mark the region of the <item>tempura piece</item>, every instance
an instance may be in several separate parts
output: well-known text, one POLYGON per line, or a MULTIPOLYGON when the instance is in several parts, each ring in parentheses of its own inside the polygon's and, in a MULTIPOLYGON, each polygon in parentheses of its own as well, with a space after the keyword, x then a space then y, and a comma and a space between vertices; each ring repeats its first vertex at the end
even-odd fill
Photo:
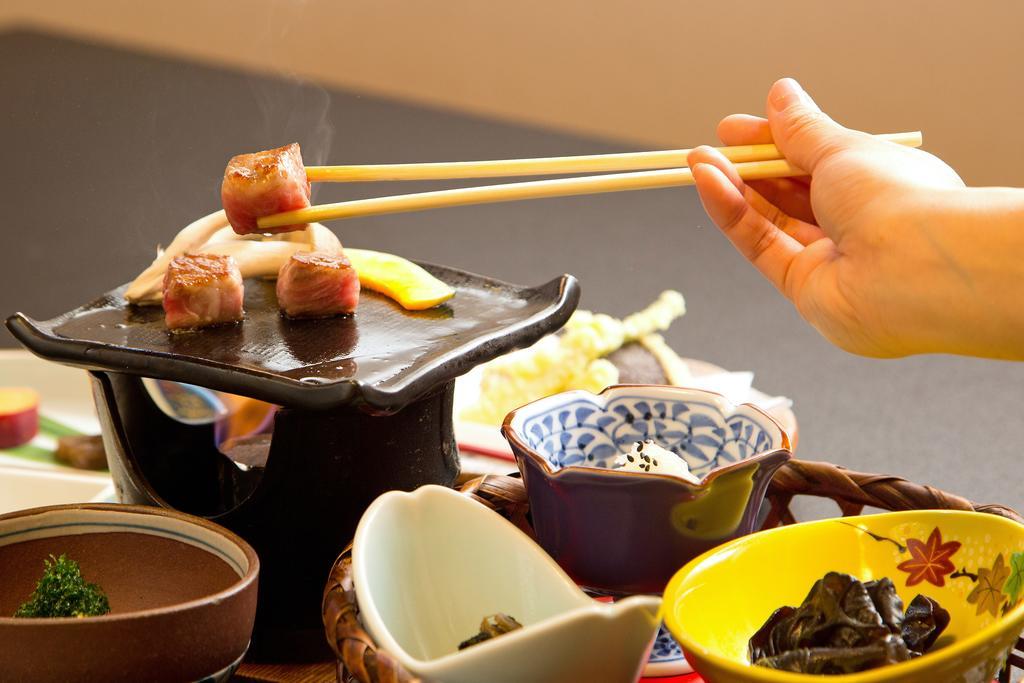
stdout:
POLYGON ((486 424, 500 424, 509 411, 536 399, 571 389, 581 389, 596 393, 619 381, 619 371, 607 356, 630 342, 638 341, 644 344, 655 336, 654 332, 666 330, 674 320, 685 313, 685 301, 680 293, 668 289, 645 309, 620 320, 607 315, 581 310, 575 312, 560 334, 545 337, 531 347, 497 358, 483 365, 479 399, 461 413, 463 419, 486 424))

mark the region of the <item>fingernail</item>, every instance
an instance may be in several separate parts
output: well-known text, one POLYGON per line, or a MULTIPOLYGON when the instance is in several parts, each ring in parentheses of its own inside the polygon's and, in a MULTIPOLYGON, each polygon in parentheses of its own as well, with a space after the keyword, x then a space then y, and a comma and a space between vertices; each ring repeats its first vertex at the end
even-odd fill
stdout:
POLYGON ((816 106, 811 98, 802 88, 797 81, 791 78, 784 78, 777 82, 772 89, 769 98, 769 104, 771 108, 777 111, 781 111, 794 104, 799 103, 812 106, 816 106))
MULTIPOLYGON (((701 159, 706 153, 706 146, 702 145, 692 149, 687 156, 688 163, 690 159, 701 159)), ((694 164, 690 164, 691 166, 694 164)))

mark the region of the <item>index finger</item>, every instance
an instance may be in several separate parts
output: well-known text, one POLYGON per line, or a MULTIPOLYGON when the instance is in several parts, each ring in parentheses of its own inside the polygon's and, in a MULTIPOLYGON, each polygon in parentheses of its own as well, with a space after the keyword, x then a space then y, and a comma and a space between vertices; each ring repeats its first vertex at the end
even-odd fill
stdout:
POLYGON ((718 136, 722 143, 726 145, 769 144, 773 142, 771 130, 767 120, 762 117, 743 114, 734 114, 726 117, 718 124, 717 131, 718 136))
MULTIPOLYGON (((749 186, 788 214, 809 223, 816 223, 816 218, 810 205, 809 179, 805 177, 749 181, 749 186)), ((745 114, 733 114, 722 119, 717 128, 717 133, 722 143, 726 145, 769 144, 773 142, 771 130, 766 118, 745 114)))
POLYGON ((797 240, 784 232, 752 207, 743 195, 721 170, 709 163, 697 163, 692 168, 694 179, 703 204, 708 215, 740 252, 781 292, 789 298, 790 293, 787 289, 787 276, 794 261, 804 248, 797 240))

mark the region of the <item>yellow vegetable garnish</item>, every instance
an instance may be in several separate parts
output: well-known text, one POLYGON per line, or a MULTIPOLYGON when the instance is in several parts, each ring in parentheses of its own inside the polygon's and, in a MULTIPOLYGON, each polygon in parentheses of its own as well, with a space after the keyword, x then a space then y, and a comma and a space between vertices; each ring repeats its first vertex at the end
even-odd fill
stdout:
POLYGON ((595 314, 585 310, 575 311, 560 335, 550 335, 529 348, 498 358, 484 365, 478 403, 463 410, 462 417, 468 420, 498 425, 508 412, 533 400, 566 390, 582 389, 596 393, 619 381, 619 370, 609 361, 603 358, 627 343, 668 328, 672 321, 685 312, 683 296, 669 289, 647 308, 622 320, 603 314, 595 314))
POLYGON ((346 248, 345 253, 358 275, 361 287, 379 292, 393 299, 407 310, 424 310, 438 305, 453 297, 455 292, 452 288, 419 266, 401 257, 391 254, 369 250, 346 248))

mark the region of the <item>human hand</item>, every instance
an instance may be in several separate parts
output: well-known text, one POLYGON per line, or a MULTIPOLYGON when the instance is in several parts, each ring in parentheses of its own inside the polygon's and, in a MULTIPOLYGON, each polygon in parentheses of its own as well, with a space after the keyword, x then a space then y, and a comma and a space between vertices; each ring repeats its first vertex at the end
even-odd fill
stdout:
POLYGON ((957 243, 949 244, 950 235, 938 232, 944 223, 938 216, 965 187, 957 173, 935 156, 842 127, 826 116, 792 78, 775 82, 768 95, 767 119, 743 115, 728 116, 718 127, 719 136, 726 146, 774 142, 790 162, 809 173, 809 177, 745 182, 740 179, 734 166, 712 147, 695 149, 688 157, 701 198, 710 217, 741 252, 795 305, 800 314, 829 340, 850 352, 873 356, 897 356, 930 351, 963 351, 950 339, 942 318, 950 318, 946 308, 970 274, 958 266, 957 243))

